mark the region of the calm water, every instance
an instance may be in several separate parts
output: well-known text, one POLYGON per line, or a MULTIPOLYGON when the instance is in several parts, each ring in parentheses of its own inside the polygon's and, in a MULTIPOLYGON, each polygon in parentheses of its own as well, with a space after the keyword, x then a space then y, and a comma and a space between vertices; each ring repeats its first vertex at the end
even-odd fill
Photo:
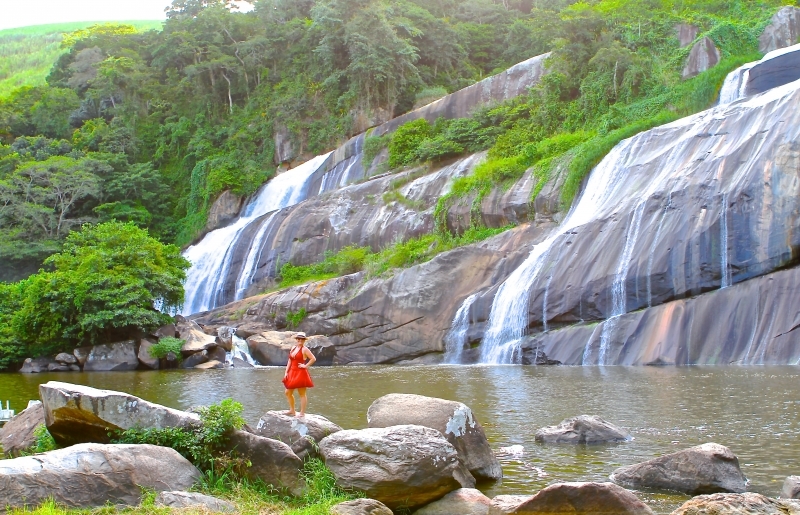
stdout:
MULTIPOLYGON (((676 450, 711 441, 730 447, 737 454, 753 491, 777 497, 786 476, 800 472, 800 367, 687 367, 683 368, 462 366, 415 367, 357 366, 333 368, 315 368, 312 372, 317 387, 311 390, 309 411, 323 415, 345 428, 366 428, 366 411, 373 400, 387 393, 414 393, 461 401, 472 407, 494 447, 524 445, 524 455, 501 460, 506 478, 499 484, 481 486, 488 495, 530 493, 557 481, 604 480, 618 466, 640 462, 676 450), (596 414, 630 430, 635 441, 618 445, 582 447, 538 445, 533 440, 536 429, 578 414, 596 414)), ((252 423, 266 410, 283 409, 285 401, 281 384, 282 367, 251 370, 231 370, 28 375, 0 373, 0 400, 9 399, 17 411, 38 396, 37 384, 51 380, 74 382, 100 388, 120 390, 178 409, 231 397, 245 405, 245 418, 252 423)), ((659 513, 668 513, 686 498, 682 497, 639 493, 659 513)))

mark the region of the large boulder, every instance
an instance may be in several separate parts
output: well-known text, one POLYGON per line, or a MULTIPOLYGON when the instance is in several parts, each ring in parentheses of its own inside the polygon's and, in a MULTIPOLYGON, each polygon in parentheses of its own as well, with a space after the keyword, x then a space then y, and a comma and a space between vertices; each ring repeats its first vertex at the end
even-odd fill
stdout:
POLYGON ((83 371, 127 371, 136 370, 139 365, 139 361, 136 349, 136 342, 131 340, 114 343, 94 346, 90 352, 83 367, 83 371))
MULTIPOLYGON (((266 366, 286 366, 290 349, 297 343, 294 339, 295 332, 267 331, 246 338, 252 356, 260 364, 266 366)), ((332 365, 337 351, 328 337, 320 335, 310 335, 306 341, 305 345, 314 355, 317 361, 314 366, 327 366, 332 365)))
POLYGON ((190 369, 209 361, 208 351, 204 350, 190 355, 184 359, 180 366, 185 369, 190 369))
POLYGON ((111 440, 108 435, 110 431, 131 429, 135 427, 144 428, 187 427, 201 423, 197 415, 177 410, 149 402, 125 393, 60 382, 51 381, 39 386, 39 393, 42 400, 46 426, 57 442, 63 445, 70 445, 87 442, 107 443, 111 440))
POLYGON ((180 338, 185 341, 180 351, 186 356, 208 350, 216 346, 216 337, 205 333, 197 323, 193 321, 180 318, 177 323, 176 327, 179 333, 180 338))
POLYGON ((764 30, 759 38, 759 52, 766 53, 782 48, 794 45, 800 37, 800 8, 786 5, 779 10, 772 18, 770 23, 764 30))
POLYGON ((724 494, 720 493, 693 497, 670 515, 800 515, 800 502, 768 498, 758 493, 746 492, 748 493, 734 494, 730 493, 724 494))
POLYGON ((489 515, 511 514, 528 515, 562 514, 581 515, 650 515, 654 513, 636 495, 612 483, 582 482, 554 484, 529 497, 511 496, 497 496, 503 498, 502 503, 495 497, 490 508, 489 515))
POLYGON ((340 503, 330 508, 330 515, 393 515, 392 511, 382 503, 374 499, 362 498, 340 503))
POLYGON ((791 499, 800 499, 800 476, 790 476, 785 479, 782 489, 781 497, 791 499))
POLYGON ((367 418, 369 427, 378 428, 407 424, 419 425, 435 429, 444 435, 457 451, 464 464, 474 477, 484 479, 498 479, 502 477, 502 469, 490 446, 483 430, 470 408, 463 403, 425 396, 406 394, 390 394, 379 398, 372 403, 368 410, 367 418))
POLYGON ((369 497, 379 500, 392 509, 418 507, 440 498, 449 492, 462 487, 474 488, 474 479, 461 462, 455 449, 437 430, 415 425, 402 425, 385 428, 372 428, 361 430, 343 430, 323 439, 320 445, 320 452, 340 487, 362 491, 369 497))
POLYGON ((729 448, 715 443, 708 443, 683 450, 641 463, 619 468, 611 474, 612 481, 629 488, 645 488, 675 491, 693 495, 698 495, 723 492, 740 493, 745 491, 747 481, 740 469, 738 459, 729 448))
POLYGON ((294 453, 288 445, 282 442, 259 436, 243 430, 235 430, 228 435, 229 439, 226 446, 251 463, 245 472, 246 476, 253 480, 261 480, 277 488, 283 488, 287 490, 293 495, 298 496, 302 495, 305 489, 305 483, 300 476, 303 463, 294 453))
POLYGON ((750 68, 748 72, 745 92, 747 96, 755 95, 800 79, 800 45, 795 45, 790 48, 771 53, 750 68))
POLYGON ((70 447, 33 456, 0 461, 0 498, 5 508, 21 508, 27 506, 36 506, 48 499, 53 499, 56 503, 74 508, 101 506, 107 504, 138 505, 142 496, 142 487, 158 491, 171 490, 189 490, 202 476, 200 471, 173 449, 150 445, 119 445, 81 444, 70 447))
POLYGON ((232 513, 236 511, 236 507, 233 503, 214 497, 195 492, 175 491, 165 491, 159 493, 155 499, 156 506, 163 506, 173 508, 199 508, 214 513, 232 513))
POLYGON ((28 358, 24 360, 23 365, 19 371, 21 373, 39 373, 48 372, 50 367, 54 365, 58 365, 58 362, 48 357, 43 357, 41 358, 28 358))
POLYGON ((589 444, 610 443, 628 441, 632 439, 628 432, 596 416, 582 415, 562 421, 560 424, 539 429, 535 435, 536 442, 549 443, 589 444))
POLYGON ((0 448, 6 456, 13 457, 19 456, 21 452, 35 445, 36 439, 34 432, 39 425, 44 425, 45 423, 43 406, 40 402, 36 402, 15 416, 0 429, 0 448))
POLYGON ((689 79, 715 66, 721 60, 721 54, 712 40, 708 37, 704 37, 693 45, 686 62, 682 74, 682 79, 689 79))
POLYGON ((238 214, 242 206, 243 198, 235 195, 229 190, 224 190, 214 202, 209 210, 207 222, 206 226, 206 230, 210 231, 224 226, 231 222, 238 214))
POLYGON ((415 512, 415 515, 451 515, 455 514, 464 515, 487 515, 491 504, 491 500, 477 489, 471 488, 462 488, 447 494, 442 498, 427 505, 415 512))
POLYGON ((69 365, 73 365, 77 364, 77 358, 73 355, 75 354, 61 352, 55 356, 55 361, 56 361, 62 364, 69 365))
POLYGON ((137 356, 139 361, 142 366, 148 369, 155 370, 159 369, 160 360, 150 354, 150 350, 156 344, 152 340, 144 338, 146 339, 141 339, 137 356))
POLYGON ((270 411, 261 417, 253 432, 258 435, 280 441, 288 444, 300 459, 316 455, 319 442, 326 437, 343 429, 321 415, 307 414, 301 418, 287 415, 279 411, 270 411))

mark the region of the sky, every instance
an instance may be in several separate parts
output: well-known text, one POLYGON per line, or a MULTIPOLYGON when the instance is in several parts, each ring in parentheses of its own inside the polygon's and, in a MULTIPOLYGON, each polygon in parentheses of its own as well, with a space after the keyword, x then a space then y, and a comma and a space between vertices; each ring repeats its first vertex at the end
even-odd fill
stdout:
POLYGON ((171 4, 171 0, 0 0, 0 30, 10 28, 57 23, 85 21, 153 20, 165 20, 165 8, 171 4))

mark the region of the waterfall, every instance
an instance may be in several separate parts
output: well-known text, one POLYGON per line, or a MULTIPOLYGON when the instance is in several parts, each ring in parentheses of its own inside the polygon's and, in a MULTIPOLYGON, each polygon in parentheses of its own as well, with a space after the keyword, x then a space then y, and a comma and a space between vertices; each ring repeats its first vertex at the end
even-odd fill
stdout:
POLYGON ((451 364, 461 364, 463 351, 467 344, 467 332, 469 328, 471 307, 479 293, 474 293, 465 299, 456 313, 452 326, 445 339, 446 349, 445 347, 444 363, 451 364))
POLYGON ((721 88, 718 105, 722 105, 731 103, 745 97, 746 90, 749 77, 749 70, 759 62, 748 63, 740 67, 728 74, 721 88))
POLYGON ((728 209, 727 194, 723 193, 722 197, 721 216, 721 236, 720 241, 721 269, 721 288, 725 288, 731 285, 731 274, 729 269, 728 242, 729 237, 728 232, 727 211, 728 209))
POLYGON ((227 353, 226 358, 226 363, 233 364, 233 359, 237 358, 255 367, 259 365, 250 354, 249 346, 245 340, 233 334, 232 337, 232 347, 231 352, 227 353))
POLYGON ((191 314, 208 310, 229 301, 236 300, 236 296, 244 293, 238 291, 242 276, 237 283, 237 291, 233 298, 226 299, 223 288, 230 270, 236 244, 244 230, 257 219, 269 212, 291 206, 306 199, 309 181, 314 173, 325 163, 330 153, 314 158, 276 177, 267 183, 260 191, 245 207, 242 214, 233 224, 210 232, 197 244, 190 247, 182 254, 193 264, 187 273, 183 314, 191 314))
POLYGON ((256 235, 253 239, 243 266, 237 280, 236 287, 235 300, 243 298, 246 291, 252 282, 252 278, 255 274, 262 252, 263 243, 268 231, 271 227, 277 211, 274 211, 263 219, 256 235))

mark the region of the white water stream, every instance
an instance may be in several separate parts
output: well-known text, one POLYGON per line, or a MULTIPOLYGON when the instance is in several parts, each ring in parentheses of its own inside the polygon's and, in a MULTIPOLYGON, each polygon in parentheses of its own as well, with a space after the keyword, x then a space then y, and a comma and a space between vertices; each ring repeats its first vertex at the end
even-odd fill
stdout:
POLYGON ((474 293, 465 299, 456 314, 450 330, 445 338, 445 348, 444 363, 449 364, 458 364, 462 363, 463 350, 467 344, 467 332, 470 322, 470 311, 471 307, 479 293, 474 293))

